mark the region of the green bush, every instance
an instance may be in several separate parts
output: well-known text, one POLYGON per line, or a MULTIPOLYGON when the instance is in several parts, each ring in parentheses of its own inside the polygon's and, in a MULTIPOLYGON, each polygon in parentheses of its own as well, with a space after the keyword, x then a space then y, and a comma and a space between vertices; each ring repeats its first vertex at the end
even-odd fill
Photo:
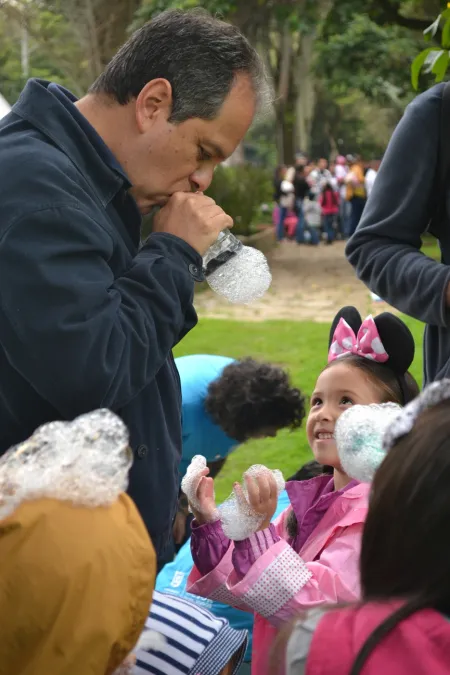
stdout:
POLYGON ((233 233, 239 235, 248 235, 253 233, 252 225, 256 225, 260 212, 260 208, 263 203, 270 203, 273 199, 273 188, 270 174, 267 170, 249 165, 241 165, 232 167, 218 166, 215 172, 213 181, 207 192, 224 210, 228 214, 234 219, 233 233))

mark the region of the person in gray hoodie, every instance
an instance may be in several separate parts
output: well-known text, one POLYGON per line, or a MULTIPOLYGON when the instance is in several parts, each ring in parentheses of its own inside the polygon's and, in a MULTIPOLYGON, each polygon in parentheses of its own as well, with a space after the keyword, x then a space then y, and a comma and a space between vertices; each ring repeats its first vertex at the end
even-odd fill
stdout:
POLYGON ((425 323, 424 356, 424 384, 450 376, 450 182, 443 191, 438 188, 442 182, 439 158, 444 138, 440 138, 441 105, 445 84, 440 84, 420 95, 408 106, 390 141, 360 223, 355 233, 347 244, 346 253, 358 276, 373 292, 399 310, 425 323), (421 253, 422 237, 432 223, 438 226, 442 263, 433 260, 421 253))

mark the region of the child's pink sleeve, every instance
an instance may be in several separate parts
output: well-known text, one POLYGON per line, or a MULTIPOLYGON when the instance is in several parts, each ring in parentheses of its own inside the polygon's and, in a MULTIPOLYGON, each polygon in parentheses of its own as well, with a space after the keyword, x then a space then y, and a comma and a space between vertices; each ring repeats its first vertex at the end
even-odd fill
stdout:
POLYGON ((288 508, 276 522, 274 529, 265 530, 267 542, 264 548, 265 538, 258 532, 258 548, 252 549, 253 563, 248 556, 244 562, 238 558, 238 548, 248 548, 248 543, 255 540, 255 534, 248 541, 246 546, 242 542, 229 545, 225 555, 213 569, 204 575, 195 566, 189 577, 188 584, 189 592, 240 608, 257 612, 276 626, 290 620, 302 611, 318 606, 343 602, 355 602, 359 597, 359 558, 363 524, 357 523, 339 529, 317 559, 306 563, 282 537, 286 537, 285 524, 288 508), (269 532, 274 541, 269 541, 269 532))
POLYGON ((202 575, 206 575, 219 565, 229 548, 231 543, 224 533, 220 521, 209 523, 202 525, 197 525, 195 519, 192 524, 191 545, 191 551, 193 559, 195 565, 202 575))
POLYGON ((288 508, 267 530, 255 534, 250 538, 241 542, 233 542, 226 538, 220 522, 195 527, 195 520, 192 527, 191 549, 194 562, 194 566, 188 578, 187 589, 189 593, 212 599, 251 612, 253 610, 233 594, 228 587, 228 579, 235 568, 239 570, 240 578, 244 577, 264 551, 269 548, 283 536, 285 517, 288 508), (261 540, 261 549, 249 550, 248 544, 254 538, 261 540), (235 545, 242 548, 236 552, 235 545))
POLYGON ((235 598, 251 608, 277 626, 292 619, 301 611, 322 605, 356 601, 359 597, 359 556, 363 525, 360 523, 341 529, 317 560, 306 563, 285 541, 280 540, 259 557, 246 575, 241 580, 234 569, 227 580, 227 588, 235 598))

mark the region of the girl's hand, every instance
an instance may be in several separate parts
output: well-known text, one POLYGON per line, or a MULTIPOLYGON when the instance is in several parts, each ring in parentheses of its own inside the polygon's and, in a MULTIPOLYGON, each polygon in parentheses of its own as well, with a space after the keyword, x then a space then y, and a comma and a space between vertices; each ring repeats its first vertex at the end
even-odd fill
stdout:
POLYGON ((248 492, 248 498, 247 500, 240 484, 236 483, 234 488, 237 499, 242 503, 246 503, 254 512, 263 517, 262 523, 258 529, 260 531, 265 529, 269 526, 277 508, 278 496, 278 489, 276 481, 272 473, 268 471, 264 471, 258 475, 253 476, 245 474, 244 478, 248 492))
POLYGON ((199 480, 195 494, 195 506, 190 503, 191 510, 198 524, 202 525, 206 523, 215 521, 217 518, 217 510, 214 493, 214 479, 207 477, 209 473, 209 468, 206 468, 201 471, 199 480))

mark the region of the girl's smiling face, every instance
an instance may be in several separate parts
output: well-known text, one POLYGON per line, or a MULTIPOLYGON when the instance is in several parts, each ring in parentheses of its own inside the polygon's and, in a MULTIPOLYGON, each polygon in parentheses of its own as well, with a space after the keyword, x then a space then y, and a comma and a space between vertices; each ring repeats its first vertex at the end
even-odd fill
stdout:
POLYGON ((348 407, 356 404, 361 405, 366 405, 383 402, 384 398, 382 392, 367 376, 362 370, 340 362, 324 370, 318 378, 315 389, 311 397, 311 407, 306 428, 308 441, 316 460, 322 465, 327 465, 337 469, 341 469, 334 437, 335 422, 348 407))

